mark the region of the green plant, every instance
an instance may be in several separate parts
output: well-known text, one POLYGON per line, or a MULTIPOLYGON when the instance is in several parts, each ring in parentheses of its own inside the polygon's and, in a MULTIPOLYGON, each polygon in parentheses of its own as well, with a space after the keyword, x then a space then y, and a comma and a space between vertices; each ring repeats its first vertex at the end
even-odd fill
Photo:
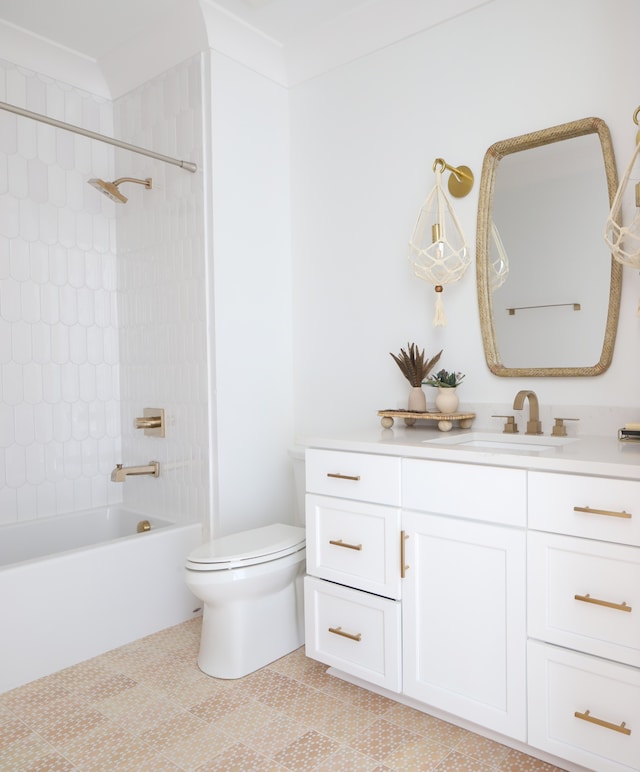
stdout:
POLYGON ((454 388, 458 386, 464 378, 466 376, 459 372, 449 371, 442 369, 424 383, 430 386, 446 388, 454 388))
POLYGON ((424 348, 421 352, 415 343, 411 343, 407 345, 407 350, 401 349, 399 355, 390 354, 398 365, 403 375, 413 387, 420 387, 424 380, 435 365, 439 360, 443 350, 426 362, 424 358, 424 348))

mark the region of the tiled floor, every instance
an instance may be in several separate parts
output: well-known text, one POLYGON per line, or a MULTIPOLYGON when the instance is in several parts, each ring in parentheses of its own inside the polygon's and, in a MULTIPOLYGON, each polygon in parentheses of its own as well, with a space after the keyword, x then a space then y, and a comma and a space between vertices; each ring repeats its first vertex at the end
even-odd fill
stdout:
POLYGON ((4 772, 70 772, 74 770, 109 772, 191 770, 206 772, 299 770, 323 772, 405 770, 448 772, 531 771, 551 772, 555 767, 325 674, 326 667, 305 657, 303 648, 238 681, 218 681, 199 672, 196 662, 201 620, 192 620, 0 695, 0 769, 4 772))

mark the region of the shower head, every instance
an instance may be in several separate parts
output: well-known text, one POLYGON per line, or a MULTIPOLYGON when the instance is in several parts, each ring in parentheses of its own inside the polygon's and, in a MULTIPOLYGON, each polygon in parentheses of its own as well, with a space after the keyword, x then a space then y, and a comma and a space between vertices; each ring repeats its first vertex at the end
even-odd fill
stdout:
POLYGON ((87 181, 91 186, 98 190, 113 201, 119 203, 125 203, 129 200, 119 189, 119 185, 125 182, 130 182, 140 184, 148 189, 152 189, 152 178, 141 179, 126 177, 122 177, 110 183, 98 178, 93 178, 87 181))

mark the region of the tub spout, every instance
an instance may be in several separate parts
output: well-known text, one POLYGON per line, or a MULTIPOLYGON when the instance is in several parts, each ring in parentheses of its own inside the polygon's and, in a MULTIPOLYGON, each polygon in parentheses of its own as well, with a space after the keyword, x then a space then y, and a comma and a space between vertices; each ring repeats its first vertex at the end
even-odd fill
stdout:
POLYGON ((528 390, 522 390, 517 393, 512 407, 516 410, 523 410, 525 398, 528 398, 529 404, 529 419, 527 422, 526 434, 538 435, 542 434, 542 426, 539 417, 539 404, 537 396, 534 391, 528 390))
POLYGON ((150 461, 148 465, 138 466, 133 466, 125 467, 121 464, 117 464, 111 475, 111 481, 116 482, 124 482, 128 476, 134 475, 150 475, 155 477, 159 477, 159 462, 155 461, 150 461))

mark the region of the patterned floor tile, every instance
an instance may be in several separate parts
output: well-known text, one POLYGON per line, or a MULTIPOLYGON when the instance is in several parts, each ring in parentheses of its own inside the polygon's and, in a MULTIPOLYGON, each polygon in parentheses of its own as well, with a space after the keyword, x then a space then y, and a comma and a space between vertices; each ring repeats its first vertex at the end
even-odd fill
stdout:
POLYGON ((457 744, 455 749, 464 755, 472 757, 491 767, 499 767, 505 759, 509 751, 509 747, 471 732, 465 732, 462 736, 457 744))
POLYGON ((252 772, 278 772, 285 769, 273 761, 267 759, 246 746, 241 744, 236 744, 217 756, 212 760, 203 764, 197 768, 197 772, 247 772, 249 769, 252 772))
POLYGON ((487 765, 474 758, 462 754, 456 751, 451 751, 439 765, 435 768, 435 772, 494 772, 495 768, 487 765))
POLYGON ((340 750, 339 745, 317 732, 311 730, 285 748, 275 756, 275 761, 288 769, 295 770, 310 770, 340 750))
POLYGON ((505 772, 559 772, 560 768, 528 755, 514 749, 509 749, 499 768, 505 772))
POLYGON ((378 719, 349 743, 349 747, 380 762, 387 762, 387 758, 401 747, 415 742, 418 736, 409 731, 382 719, 378 719))

